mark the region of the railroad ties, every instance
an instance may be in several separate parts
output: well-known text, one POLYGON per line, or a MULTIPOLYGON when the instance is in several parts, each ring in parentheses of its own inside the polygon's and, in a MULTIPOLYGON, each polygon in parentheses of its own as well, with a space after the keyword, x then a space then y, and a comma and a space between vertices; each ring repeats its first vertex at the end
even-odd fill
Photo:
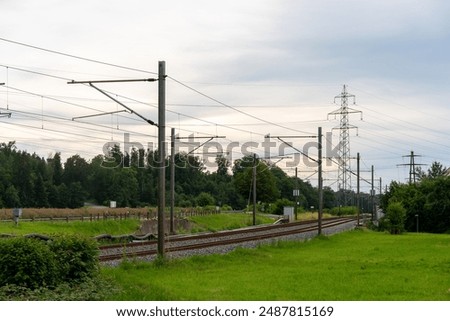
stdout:
MULTIPOLYGON (((274 240, 293 239, 310 239, 317 235, 318 225, 317 220, 311 220, 277 225, 268 225, 251 227, 229 231, 224 231, 212 233, 205 233, 190 235, 168 236, 166 240, 166 252, 169 257, 177 257, 189 255, 199 255, 213 253, 226 253, 238 247, 254 247, 265 242, 273 242, 274 240)), ((107 265, 114 265, 118 263, 123 259, 130 259, 151 260, 155 258, 157 254, 157 240, 147 241, 100 246, 100 262, 107 265)), ((345 217, 343 218, 331 218, 323 219, 322 230, 323 234, 334 234, 340 230, 351 229, 356 226, 356 219, 352 217, 345 217)))

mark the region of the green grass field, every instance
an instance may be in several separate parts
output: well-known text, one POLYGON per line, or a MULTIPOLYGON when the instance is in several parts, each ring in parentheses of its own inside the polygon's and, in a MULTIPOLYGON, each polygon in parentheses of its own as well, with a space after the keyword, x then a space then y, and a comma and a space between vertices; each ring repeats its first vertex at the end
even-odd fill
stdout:
POLYGON ((0 233, 19 235, 23 235, 33 233, 37 233, 46 235, 57 234, 76 234, 91 237, 103 234, 119 235, 133 233, 137 230, 140 225, 139 219, 128 219, 126 220, 115 220, 95 221, 91 222, 87 221, 72 221, 68 222, 62 221, 26 222, 19 222, 18 226, 16 226, 11 222, 0 222, 0 233))
MULTIPOLYGON (((208 231, 212 232, 224 230, 230 230, 253 225, 253 216, 250 214, 236 213, 238 214, 216 214, 204 216, 195 216, 188 218, 194 224, 192 232, 199 232, 208 231)), ((256 224, 268 224, 273 223, 275 219, 262 215, 256 215, 256 224)))
MULTIPOLYGON (((131 234, 137 231, 141 223, 136 219, 117 220, 109 219, 110 220, 86 221, 41 221, 31 222, 27 221, 21 222, 16 227, 13 222, 0 222, 0 233, 19 235, 34 233, 38 233, 48 235, 57 233, 60 234, 77 234, 87 236, 96 236, 102 234, 118 235, 127 234, 131 234)), ((195 216, 189 217, 191 224, 191 231, 177 231, 180 233, 192 233, 208 231, 215 231, 235 229, 252 225, 252 216, 249 214, 218 214, 202 216, 195 216)), ((274 219, 261 215, 257 215, 256 224, 269 224, 274 222, 274 219)))
MULTIPOLYGON (((450 300, 450 235, 416 234, 391 235, 364 230, 358 230, 328 237, 317 238, 311 241, 280 243, 251 250, 240 249, 226 255, 215 255, 154 263, 142 263, 128 262, 117 268, 102 268, 102 274, 117 291, 112 291, 107 300, 337 300, 450 300)), ((141 223, 137 220, 107 220, 91 222, 20 222, 17 227, 11 222, 0 223, 0 232, 19 235, 32 233, 51 234, 78 234, 88 236, 103 234, 115 235, 133 233, 141 223)), ((193 231, 214 231, 242 227, 251 224, 251 214, 224 214, 193 217, 193 231)), ((258 216, 257 223, 269 223, 273 220, 258 216)))
POLYGON ((138 263, 128 262, 117 268, 103 268, 102 272, 105 277, 110 278, 118 290, 107 299, 110 300, 273 300, 450 300, 450 235, 414 234, 392 235, 364 230, 358 230, 327 237, 322 237, 306 242, 295 242, 281 243, 252 250, 240 249, 226 255, 215 255, 191 258, 160 263, 138 263))

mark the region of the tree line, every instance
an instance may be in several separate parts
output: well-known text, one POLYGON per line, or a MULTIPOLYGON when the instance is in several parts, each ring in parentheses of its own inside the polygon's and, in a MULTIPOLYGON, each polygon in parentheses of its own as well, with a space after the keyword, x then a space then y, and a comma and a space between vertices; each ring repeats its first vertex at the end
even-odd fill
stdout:
MULTIPOLYGON (((450 231, 450 170, 438 162, 434 162, 426 172, 419 168, 415 174, 418 179, 415 183, 402 184, 394 181, 390 185, 389 189, 381 198, 381 202, 380 206, 389 214, 389 209, 395 209, 396 233, 403 230, 414 232, 418 230, 420 232, 445 233, 450 231)), ((388 214, 387 221, 388 226, 390 218, 388 214)))
MULTIPOLYGON (((5 208, 23 207, 48 208, 75 208, 84 206, 85 201, 108 206, 110 201, 116 201, 117 207, 140 207, 157 205, 158 152, 132 149, 129 153, 123 153, 118 146, 111 147, 107 155, 98 155, 89 161, 77 154, 69 157, 63 163, 60 152, 46 159, 36 154, 18 150, 14 142, 0 143, 0 207, 5 208)), ((253 166, 256 166, 258 210, 273 213, 282 214, 283 206, 294 206, 293 189, 299 189, 298 206, 303 209, 318 208, 318 190, 307 181, 289 176, 279 167, 264 160, 246 156, 231 163, 225 156, 218 155, 216 159, 217 168, 211 172, 207 170, 200 157, 180 152, 175 155, 175 203, 176 207, 218 206, 234 209, 244 209, 252 200, 251 191, 253 166)), ((406 211, 404 229, 415 232, 419 221, 420 231, 442 233, 450 230, 450 182, 449 169, 435 161, 427 172, 419 169, 416 175, 418 182, 410 184, 403 184, 395 181, 391 183, 388 191, 380 197, 380 205, 385 211, 392 202, 400 203, 406 211)), ((353 191, 334 191, 328 187, 324 187, 324 209, 354 204, 341 204, 343 192, 347 194, 346 199, 355 199, 353 191)), ((170 178, 170 171, 166 170, 167 183, 170 178)), ((360 199, 369 199, 368 195, 362 194, 360 199)), ((373 207, 369 203, 367 208, 373 207)))
MULTIPOLYGON (((56 208, 75 208, 84 206, 84 202, 92 202, 101 205, 109 205, 109 201, 116 201, 117 207, 133 207, 156 206, 158 197, 157 191, 158 169, 158 151, 148 151, 133 149, 128 153, 123 153, 117 145, 109 149, 107 155, 99 154, 89 161, 77 154, 69 157, 63 163, 60 152, 46 159, 36 154, 18 150, 14 142, 0 143, 0 206, 7 208, 19 207, 56 208)), ((256 165, 257 179, 257 201, 259 210, 281 214, 283 206, 294 206, 293 189, 299 189, 298 206, 305 209, 318 208, 318 190, 307 181, 289 176, 279 167, 267 161, 259 159, 254 160, 252 156, 245 156, 232 162, 220 154, 216 158, 217 169, 208 171, 200 157, 181 152, 175 155, 175 203, 176 207, 215 206, 223 206, 234 209, 244 209, 251 201, 252 169, 256 165)), ((331 208, 337 206, 337 194, 330 187, 324 187, 324 208, 331 208)), ((166 181, 170 180, 170 171, 166 169, 166 181)))

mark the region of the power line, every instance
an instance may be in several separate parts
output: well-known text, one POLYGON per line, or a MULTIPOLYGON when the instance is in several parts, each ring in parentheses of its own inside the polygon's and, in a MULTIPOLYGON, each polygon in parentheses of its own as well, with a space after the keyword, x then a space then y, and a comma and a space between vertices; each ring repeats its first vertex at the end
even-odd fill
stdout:
MULTIPOLYGON (((42 97, 62 103, 71 105, 77 107, 84 108, 100 112, 101 110, 83 105, 73 103, 69 102, 49 96, 36 93, 28 91, 13 87, 9 87, 9 88, 22 93, 42 98, 42 97)), ((209 123, 210 125, 220 126, 235 130, 239 130, 246 133, 250 133, 249 131, 241 130, 230 126, 222 125, 204 120, 199 118, 187 115, 181 114, 182 115, 194 119, 209 123)), ((42 114, 27 112, 14 109, 13 111, 17 113, 27 114, 35 117, 30 117, 39 120, 42 114)), ((85 122, 81 121, 76 122, 86 124, 92 126, 104 128, 109 130, 110 127, 96 123, 85 122)), ((66 121, 71 121, 71 118, 67 118, 55 116, 54 115, 44 114, 43 116, 47 118, 51 117, 55 119, 66 121)), ((123 97, 131 101, 142 104, 151 106, 155 108, 157 107, 152 105, 132 98, 119 95, 119 97, 123 97)), ((152 137, 156 137, 153 135, 149 135, 134 131, 127 130, 127 132, 134 134, 152 137)), ((72 125, 70 126, 76 128, 87 129, 85 127, 72 125)), ((107 132, 103 130, 95 130, 103 134, 107 134, 107 132)), ((134 120, 134 118, 120 116, 123 118, 134 120)), ((204 134, 211 135, 210 133, 202 133, 204 134)), ((90 130, 94 130, 93 128, 87 128, 90 130)), ((192 132, 191 130, 186 132, 192 132)), ((34 127, 37 129, 39 127, 34 127)), ((260 134, 261 136, 264 134, 260 134)))
MULTIPOLYGON (((219 104, 217 107, 222 107, 231 108, 231 109, 260 121, 266 124, 270 124, 279 127, 293 131, 304 133, 306 132, 296 130, 276 123, 270 122, 260 118, 248 113, 241 111, 235 107, 233 107, 222 102, 191 87, 169 76, 169 78, 173 80, 183 86, 190 89, 199 94, 219 104)), ((195 119, 211 125, 219 126, 237 131, 251 133, 248 131, 233 127, 239 125, 235 124, 229 125, 224 124, 220 124, 204 120, 200 118, 182 113, 176 112, 168 109, 165 111, 172 113, 178 114, 183 116, 183 117, 195 119)), ((1 66, 15 70, 34 74, 62 80, 67 81, 71 81, 72 79, 41 72, 34 71, 22 68, 13 67, 4 65, 0 65, 1 66)), ((157 109, 157 106, 153 104, 147 103, 128 97, 115 94, 115 93, 103 90, 109 94, 113 94, 119 97, 127 99, 138 103, 147 105, 157 109)), ((82 105, 66 102, 48 95, 46 97, 53 100, 96 111, 101 112, 100 110, 82 105)), ((10 86, 6 88, 14 89, 30 94, 34 95, 43 96, 43 95, 21 90, 10 86)), ((132 119, 131 117, 121 116, 127 119, 132 119)), ((263 136, 265 135, 262 133, 254 133, 263 136)))
MULTIPOLYGON (((391 103, 406 109, 407 109, 409 113, 411 111, 411 107, 409 106, 407 106, 397 102, 389 100, 383 97, 378 96, 374 94, 352 86, 352 88, 353 88, 362 92, 366 94, 386 102, 391 103)), ((414 111, 428 116, 432 116, 437 118, 441 120, 444 119, 450 121, 450 118, 446 118, 442 116, 444 115, 439 114, 439 116, 434 114, 425 112, 419 109, 420 110, 414 110, 414 111)))
MULTIPOLYGON (((9 86, 4 86, 7 88, 13 89, 24 93, 41 97, 44 96, 47 98, 60 102, 83 108, 84 108, 98 112, 102 112, 103 111, 94 108, 78 104, 63 101, 57 98, 59 96, 53 96, 38 94, 16 88, 9 86)), ((204 120, 200 118, 182 113, 166 109, 167 112, 176 114, 184 117, 202 121, 203 122, 212 125, 219 126, 230 129, 247 133, 251 133, 249 131, 238 129, 228 125, 220 124, 204 120)), ((0 65, 1 66, 23 72, 25 72, 62 80, 67 81, 72 81, 72 79, 53 75, 46 73, 38 72, 22 68, 11 67, 4 65, 0 65)), ((144 102, 125 96, 114 93, 106 90, 104 90, 107 94, 115 95, 118 97, 126 99, 130 101, 149 106, 157 109, 157 105, 144 102)), ((134 119, 130 117, 122 116, 120 118, 130 119, 134 119)), ((263 136, 264 134, 260 133, 259 135, 263 136)), ((219 107, 224 107, 222 106, 216 106, 219 107)))
POLYGON ((58 51, 32 45, 21 42, 16 41, 0 37, 0 41, 2 41, 34 49, 50 53, 64 56, 76 59, 90 62, 109 66, 126 70, 141 72, 146 73, 153 74, 157 75, 158 73, 130 67, 110 63, 98 60, 83 57, 58 51))
MULTIPOLYGON (((107 133, 103 130, 95 130, 92 128, 88 128, 80 126, 73 125, 72 119, 48 114, 28 112, 15 109, 10 109, 15 113, 23 114, 28 115, 32 118, 39 120, 41 120, 41 117, 52 118, 58 120, 67 121, 72 123, 71 127, 80 128, 84 130, 89 129, 87 130, 97 131, 103 133, 107 133)), ((80 107, 96 111, 101 112, 101 110, 78 104, 73 103, 47 96, 13 87, 8 87, 14 90, 25 94, 47 99, 77 107, 80 107)), ((83 123, 92 126, 103 128, 110 130, 111 128, 107 126, 96 123, 92 123, 86 122, 78 121, 75 123, 83 123)), ((151 137, 156 137, 154 136, 134 131, 127 130, 127 132, 139 135, 151 137)), ((122 117, 128 119, 135 120, 135 118, 127 117, 122 117)), ((48 119, 46 122, 50 122, 48 119)))
MULTIPOLYGON (((371 115, 373 116, 370 116, 378 119, 384 122, 390 122, 398 126, 408 129, 412 129, 416 131, 417 126, 418 127, 426 130, 429 132, 434 133, 433 136, 437 137, 441 136, 439 135, 446 136, 447 139, 449 135, 447 132, 445 132, 440 131, 430 128, 426 127, 416 123, 412 123, 395 117, 386 115, 386 118, 382 118, 371 115), (399 123, 393 123, 391 119, 396 119, 401 122, 399 123), (412 125, 412 127, 407 127, 409 126, 401 125, 404 123, 412 125)), ((426 140, 422 138, 420 139, 423 140, 429 143, 437 144, 444 147, 448 147, 448 145, 437 143, 439 142, 428 140, 426 140)), ((389 128, 376 124, 369 122, 368 123, 386 130, 390 130, 389 128)), ((409 134, 404 133, 405 136, 408 136, 413 138, 417 138, 416 136, 409 134)), ((369 110, 375 112, 366 106, 357 105, 359 106, 369 110)), ((380 114, 382 113, 378 113, 376 114, 380 114)))
POLYGON ((45 73, 34 71, 29 70, 16 67, 9 66, 1 64, 0 63, 0 67, 6 67, 4 68, 12 69, 18 71, 30 73, 43 76, 49 77, 61 80, 70 81, 71 79, 66 78, 45 73))
POLYGON ((180 85, 200 95, 221 105, 228 108, 233 110, 239 113, 268 124, 285 129, 296 132, 307 134, 311 134, 312 133, 297 130, 269 121, 266 120, 251 114, 238 109, 238 108, 234 107, 223 102, 192 87, 180 81, 179 81, 172 77, 168 76, 168 78, 180 85))
MULTIPOLYGON (((4 65, 0 65, 1 66, 18 71, 30 73, 62 80, 69 81, 71 78, 67 78, 53 75, 46 73, 34 71, 22 68, 15 67, 4 65)), ((264 125, 262 124, 228 124, 228 128, 232 129, 231 126, 247 126, 254 125, 252 126, 264 125)), ((434 131, 432 129, 402 120, 400 121, 411 124, 425 129, 430 131, 434 131)), ((426 140, 427 142, 435 144, 446 147, 448 146, 439 143, 435 141, 426 140)), ((202 105, 176 104, 171 105, 178 106, 176 105, 183 106, 195 106, 202 107, 202 105)), ((205 107, 225 107, 222 105, 214 105, 216 106, 208 105, 203 105, 205 107)), ((389 129, 385 127, 378 124, 372 124, 384 129, 389 130, 389 129)), ((366 106, 361 106, 371 111, 374 111, 366 106)), ((404 134, 411 137, 416 138, 414 135, 404 134)), ((183 117, 189 117, 189 115, 184 114, 183 117)), ((238 106, 241 107, 252 107, 252 106, 238 106)), ((49 98, 54 98, 51 96, 47 96, 45 96, 49 98)), ((123 117, 129 119, 133 119, 130 117, 123 117)), ((438 132, 441 134, 445 134, 446 133, 438 132)), ((84 106, 84 108, 90 108, 85 106, 84 106)), ((312 122, 317 122, 315 121, 309 121, 312 122)), ((300 123, 305 123, 304 121, 300 123)), ((156 106, 152 105, 153 106, 156 108, 156 106)), ((375 118, 382 119, 377 117, 375 118)), ((402 127, 409 128, 404 126, 402 127)), ((280 123, 277 124, 280 125, 280 123)), ((147 104, 150 105, 152 104, 147 104)), ((253 106, 254 107, 258 106, 253 106)), ((321 121, 316 121, 319 122, 321 121)))
MULTIPOLYGON (((40 94, 21 89, 14 87, 8 86, 4 86, 6 87, 13 90, 30 95, 38 97, 43 97, 50 100, 69 105, 90 110, 100 113, 104 111, 95 108, 84 105, 74 103, 70 102, 50 96, 40 94)), ((121 118, 132 120, 136 120, 135 118, 126 116, 121 116, 121 118)))
MULTIPOLYGON (((252 134, 250 133, 256 134, 260 136, 264 136, 266 134, 261 133, 251 132, 250 131, 237 128, 235 128, 226 124, 221 124, 206 120, 194 116, 188 115, 184 113, 174 111, 166 108, 166 112, 174 114, 188 118, 200 121, 214 126, 218 126, 230 129, 237 131, 252 134)), ((149 106, 154 108, 157 109, 156 105, 140 101, 126 96, 120 95, 118 95, 118 97, 130 100, 131 101, 149 106)), ((113 94, 110 92, 105 90, 106 93, 113 94)), ((167 77, 170 78, 170 76, 167 77)))

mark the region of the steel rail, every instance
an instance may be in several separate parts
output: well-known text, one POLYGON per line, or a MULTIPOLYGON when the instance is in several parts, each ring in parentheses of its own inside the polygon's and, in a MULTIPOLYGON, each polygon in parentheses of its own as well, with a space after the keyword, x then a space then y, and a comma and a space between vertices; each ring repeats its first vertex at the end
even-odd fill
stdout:
MULTIPOLYGON (((318 230, 317 221, 308 221, 309 224, 298 224, 294 223, 288 224, 284 224, 282 229, 271 233, 261 234, 246 236, 241 236, 236 238, 221 240, 216 240, 219 237, 225 236, 218 233, 213 233, 205 235, 198 235, 198 237, 172 239, 172 241, 167 243, 173 245, 173 246, 167 248, 165 252, 169 253, 178 252, 208 248, 213 247, 230 245, 275 238, 302 233, 314 231, 318 230), (177 246, 176 244, 171 244, 183 241, 192 240, 204 240, 209 238, 213 240, 209 241, 199 242, 193 244, 177 246), (292 227, 294 226, 299 226, 299 229, 285 229, 288 227, 292 227)), ((133 243, 120 247, 123 251, 123 253, 100 255, 98 259, 102 262, 121 260, 125 258, 135 258, 156 255, 157 253, 157 248, 153 249, 139 250, 139 247, 147 247, 150 245, 156 245, 156 242, 143 242, 141 243, 133 243)), ((340 218, 338 219, 328 219, 322 228, 328 228, 355 221, 355 218, 340 218)), ((229 236, 235 234, 241 234, 260 232, 270 230, 261 228, 257 231, 254 229, 240 230, 239 232, 227 233, 229 236)), ((110 246, 104 246, 100 249, 104 251, 113 248, 110 246)))

